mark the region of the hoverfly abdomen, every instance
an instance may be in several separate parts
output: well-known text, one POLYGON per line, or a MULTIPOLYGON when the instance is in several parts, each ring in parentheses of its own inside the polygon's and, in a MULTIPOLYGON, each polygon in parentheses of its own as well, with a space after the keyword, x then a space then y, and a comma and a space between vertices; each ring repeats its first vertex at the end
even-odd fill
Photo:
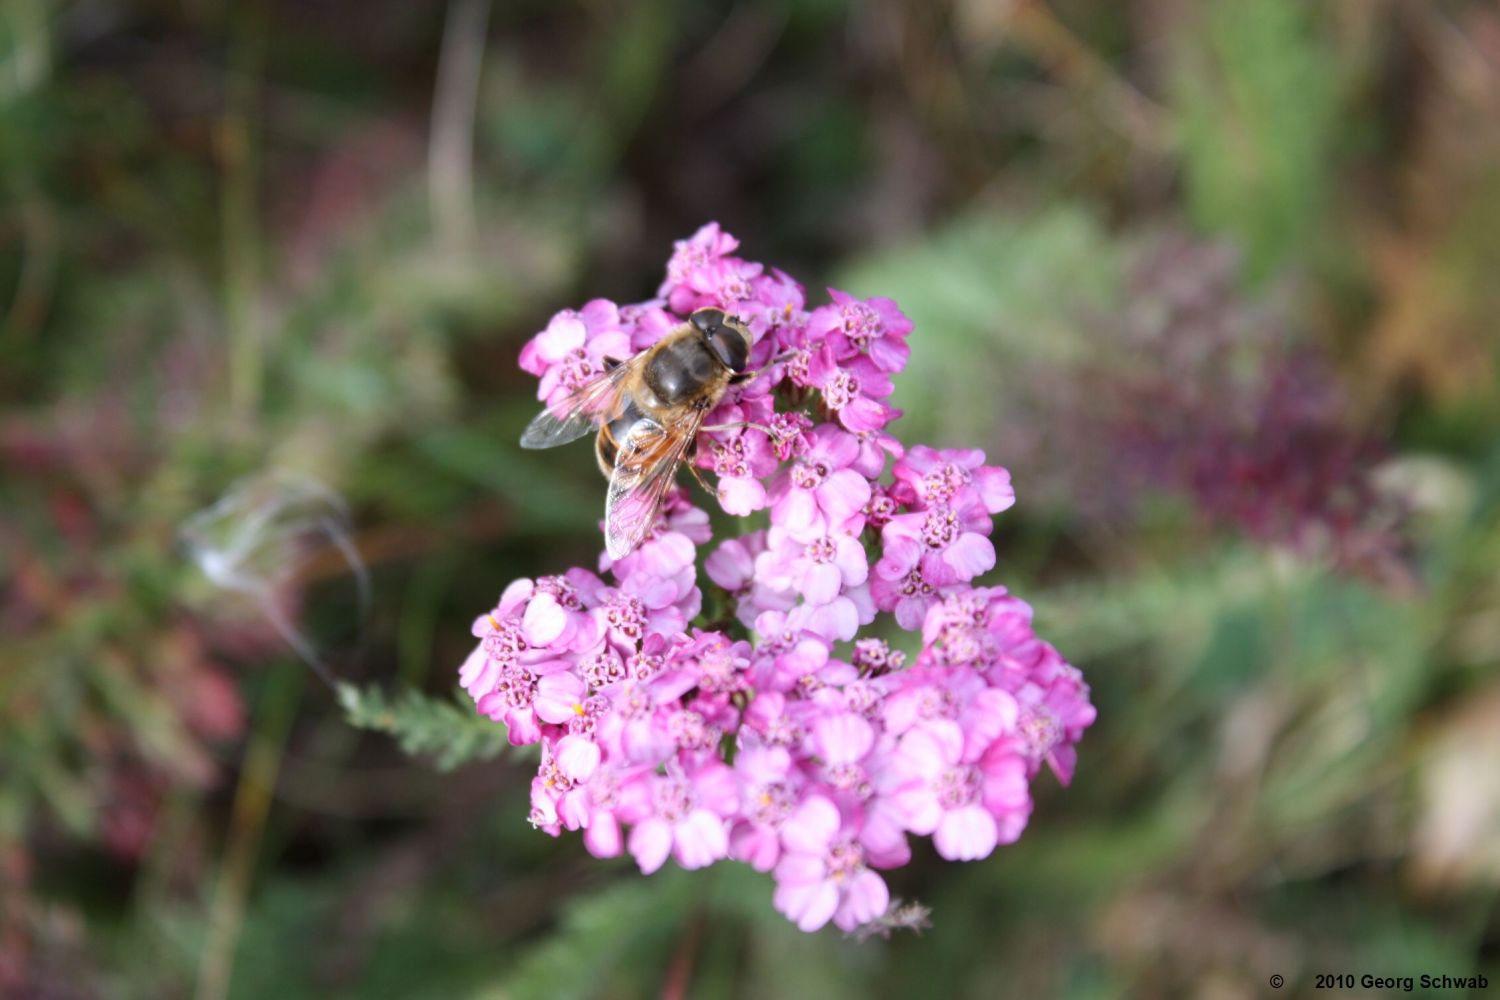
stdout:
POLYGON ((607 479, 612 473, 620 442, 625 439, 633 425, 644 416, 631 395, 623 395, 620 415, 607 423, 601 425, 596 440, 596 454, 601 470, 607 479))

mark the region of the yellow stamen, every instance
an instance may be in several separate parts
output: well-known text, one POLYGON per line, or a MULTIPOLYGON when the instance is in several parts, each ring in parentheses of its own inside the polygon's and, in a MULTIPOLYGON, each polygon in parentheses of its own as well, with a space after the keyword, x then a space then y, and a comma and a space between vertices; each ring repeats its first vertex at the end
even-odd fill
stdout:
POLYGON ((573 709, 576 715, 581 716, 585 715, 585 707, 580 703, 575 703, 573 709))
POLYGON ((500 624, 492 613, 487 616, 489 622, 494 629, 498 631, 500 628, 500 624))

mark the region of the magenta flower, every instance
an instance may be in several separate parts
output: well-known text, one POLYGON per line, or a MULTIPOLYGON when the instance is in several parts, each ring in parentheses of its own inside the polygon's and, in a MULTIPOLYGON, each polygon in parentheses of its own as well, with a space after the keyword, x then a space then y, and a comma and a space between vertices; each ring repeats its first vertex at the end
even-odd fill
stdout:
POLYGON ((869 566, 864 548, 855 535, 825 531, 816 523, 812 528, 797 532, 774 525, 767 534, 767 551, 756 558, 756 572, 771 585, 797 591, 810 605, 826 605, 838 598, 843 591, 866 582, 869 566))
POLYGON ((883 556, 875 571, 885 580, 899 580, 918 568, 922 579, 934 587, 963 583, 994 567, 996 556, 993 545, 986 536, 991 527, 990 517, 979 503, 970 503, 958 509, 945 504, 894 516, 882 529, 883 556))
POLYGON ((899 458, 893 470, 895 485, 891 488, 892 497, 916 511, 944 505, 961 507, 974 495, 989 514, 998 513, 1014 505, 1015 497, 1009 473, 1004 468, 983 466, 984 453, 977 449, 934 449, 924 445, 916 445, 899 458))
POLYGON ((998 844, 1012 842, 1021 834, 1030 810, 1024 760, 1009 754, 984 755, 976 763, 964 759, 964 734, 956 722, 940 720, 914 727, 901 737, 893 768, 896 780, 904 779, 893 796, 906 829, 921 835, 932 835, 939 854, 950 860, 976 860, 988 856, 998 844))
POLYGON ((846 932, 883 914, 889 903, 889 893, 884 880, 867 866, 863 849, 842 823, 838 809, 826 798, 809 797, 785 823, 782 833, 785 852, 775 869, 777 885, 773 905, 804 931, 815 931, 831 920, 846 932))
POLYGON ((747 262, 729 255, 738 247, 738 241, 720 229, 716 223, 708 223, 689 239, 674 243, 674 252, 667 266, 667 276, 658 292, 674 312, 684 316, 703 306, 716 306, 728 309, 753 297, 755 290, 752 283, 762 273, 762 265, 747 262))
POLYGON ((859 301, 843 292, 829 288, 829 294, 835 304, 814 310, 807 323, 809 340, 826 341, 837 359, 843 361, 862 356, 867 357, 879 371, 893 373, 903 370, 911 350, 904 340, 914 326, 891 299, 880 297, 859 301))
POLYGON ((892 393, 893 385, 888 375, 863 359, 839 361, 834 358, 831 348, 826 346, 808 359, 807 376, 809 384, 819 389, 825 404, 845 429, 857 432, 878 431, 900 414, 882 401, 892 393))
POLYGON ((807 531, 820 522, 833 531, 856 534, 862 525, 862 510, 870 500, 872 488, 868 477, 849 467, 860 457, 860 442, 856 437, 828 424, 816 429, 807 448, 784 472, 773 488, 775 518, 789 530, 807 531))
POLYGON ((806 931, 832 924, 849 931, 884 915, 890 896, 879 872, 909 862, 912 836, 930 836, 942 858, 977 861, 1022 834, 1032 810, 1031 784, 1046 766, 1066 785, 1077 766, 1076 744, 1095 716, 1082 675, 1033 631, 1030 607, 1000 587, 976 587, 973 580, 996 565, 991 518, 1015 503, 1009 475, 976 450, 906 447, 888 428, 901 414, 888 404, 914 326, 892 301, 830 292, 832 302, 808 312, 802 285, 783 272, 737 257, 738 241, 712 223, 676 245, 657 299, 620 307, 601 299, 559 314, 522 350, 521 367, 539 378, 539 396, 552 402, 615 359, 652 346, 702 305, 731 310, 752 333, 750 379, 731 387, 696 442, 694 464, 712 478, 721 508, 732 520, 765 510, 766 526, 722 536, 682 488, 670 490, 646 538, 625 556, 555 576, 515 581, 472 627, 477 644, 458 672, 479 713, 506 724, 511 742, 540 744, 527 819, 550 836, 579 830, 586 850, 599 858, 630 854, 647 875, 668 862, 698 869, 728 857, 774 875, 773 906, 806 931), (922 640, 914 661, 863 631, 883 613, 922 640))
POLYGON ((553 317, 546 329, 537 335, 523 349, 519 365, 526 371, 541 377, 537 397, 550 404, 605 371, 604 359, 621 360, 632 356, 631 338, 621 325, 618 307, 606 300, 597 299, 589 302, 579 311, 564 310, 553 317))
POLYGON ((645 875, 660 868, 670 854, 686 869, 702 868, 728 855, 727 820, 738 810, 738 790, 732 770, 721 763, 709 763, 692 773, 680 771, 663 775, 644 775, 637 779, 636 794, 648 797, 647 813, 635 823, 627 841, 627 847, 645 875))

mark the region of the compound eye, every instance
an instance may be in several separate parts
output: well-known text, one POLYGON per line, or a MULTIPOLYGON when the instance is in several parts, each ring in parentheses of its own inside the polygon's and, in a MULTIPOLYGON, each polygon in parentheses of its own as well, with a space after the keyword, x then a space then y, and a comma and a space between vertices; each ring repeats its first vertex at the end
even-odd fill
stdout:
POLYGON ((713 333, 708 336, 709 345, 725 366, 735 373, 744 372, 748 358, 748 344, 745 337, 734 327, 726 324, 721 326, 713 333))
POLYGON ((698 330, 706 335, 710 335, 723 324, 724 314, 721 310, 711 308, 706 308, 695 311, 690 317, 690 321, 698 330))

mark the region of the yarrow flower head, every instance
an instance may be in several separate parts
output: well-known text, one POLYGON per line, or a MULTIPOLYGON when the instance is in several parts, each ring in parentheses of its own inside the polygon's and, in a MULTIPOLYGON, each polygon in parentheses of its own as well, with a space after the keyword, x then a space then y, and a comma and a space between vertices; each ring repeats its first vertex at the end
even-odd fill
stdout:
POLYGON ((976 450, 905 446, 886 429, 901 414, 887 402, 908 357, 912 324, 893 301, 830 290, 831 303, 807 312, 803 287, 783 272, 735 256, 739 241, 712 222, 675 246, 656 300, 622 307, 601 299, 559 314, 522 350, 521 367, 539 379, 537 397, 549 405, 677 328, 695 309, 714 307, 734 315, 752 335, 748 381, 731 389, 699 435, 693 464, 717 477, 717 502, 729 515, 768 518, 768 526, 716 541, 707 513, 674 488, 642 542, 621 558, 511 585, 473 625, 477 646, 460 669, 460 681, 481 713, 506 725, 511 743, 541 745, 529 820, 544 832, 581 831, 586 849, 600 858, 629 853, 646 875, 672 860, 686 869, 735 860, 772 874, 774 907, 807 932, 831 923, 851 933, 889 926, 891 897, 881 872, 908 863, 911 836, 931 836, 938 855, 954 861, 977 861, 1020 836, 1032 811, 1030 786, 1044 767, 1067 784, 1077 763, 1075 746, 1095 716, 1082 675, 1033 632, 1030 608, 1002 588, 973 585, 996 565, 991 519, 1015 503, 1009 474, 976 450), (912 658, 866 630, 884 617, 913 637, 912 658))

